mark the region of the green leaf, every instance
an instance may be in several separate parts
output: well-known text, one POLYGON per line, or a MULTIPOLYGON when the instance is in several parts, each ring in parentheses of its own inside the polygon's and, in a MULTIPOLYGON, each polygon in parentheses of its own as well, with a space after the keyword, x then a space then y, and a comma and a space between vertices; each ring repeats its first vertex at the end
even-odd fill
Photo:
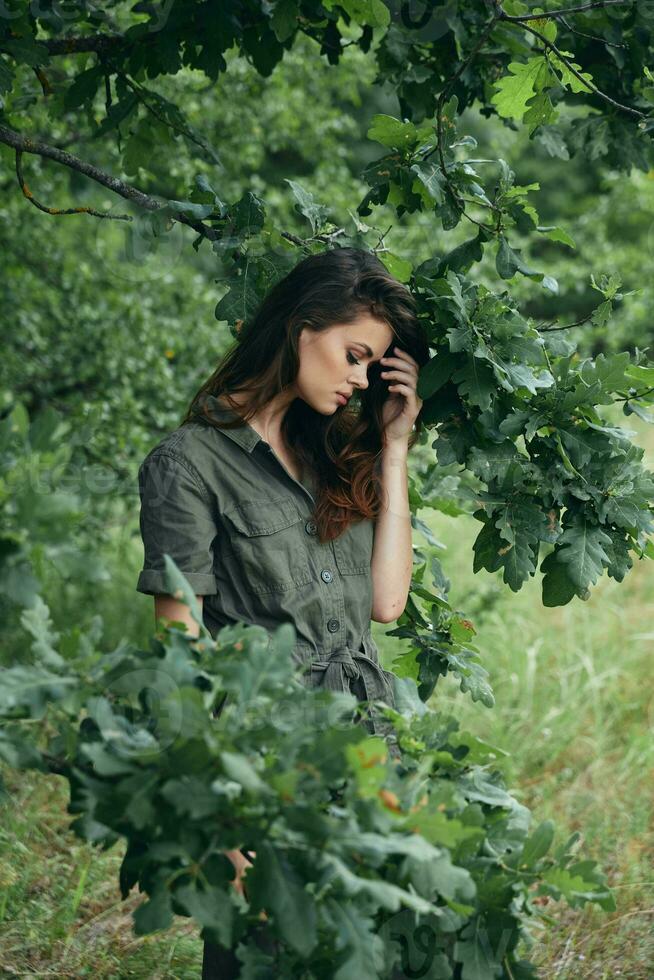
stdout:
POLYGON ((497 390, 497 384, 493 372, 478 358, 470 357, 464 365, 456 370, 452 376, 452 381, 457 385, 460 395, 466 397, 470 403, 484 410, 488 409, 497 390))
POLYGON ((256 858, 247 876, 248 893, 255 908, 264 908, 271 911, 284 940, 303 957, 308 957, 318 942, 317 913, 314 899, 300 878, 296 870, 282 850, 275 847, 265 838, 257 847, 256 858))
POLYGON ((99 86, 105 75, 105 70, 101 64, 95 65, 78 74, 71 85, 67 88, 64 97, 64 107, 69 110, 76 108, 88 101, 89 102, 93 99, 99 86))
POLYGON ((150 898, 133 912, 134 930, 136 935, 144 935, 160 930, 168 929, 172 925, 173 917, 170 891, 164 886, 160 886, 150 898))
POLYGON ((366 134, 368 138, 377 142, 388 148, 404 151, 410 151, 434 134, 434 126, 431 124, 418 127, 410 121, 402 121, 392 116, 385 114, 374 114, 370 126, 366 134))
POLYGON ((553 241, 562 243, 567 245, 571 248, 576 248, 575 242, 569 234, 563 229, 557 226, 538 226, 537 230, 553 241))
POLYGON ((381 260, 391 274, 393 276, 401 282, 407 283, 409 281, 413 271, 413 267, 411 262, 403 259, 389 252, 380 255, 381 260))
POLYGON ((196 883, 185 885, 175 890, 174 895, 175 900, 179 902, 201 927, 209 929, 224 947, 230 948, 233 941, 233 905, 228 894, 223 889, 212 886, 205 886, 201 888, 196 883))
POLYGON ((604 567, 610 563, 605 547, 611 547, 611 540, 601 528, 590 524, 581 518, 577 518, 573 524, 565 528, 556 546, 557 560, 565 564, 570 579, 579 590, 586 590, 602 575, 604 567))
POLYGON ((500 234, 498 248, 496 255, 496 266, 498 274, 504 279, 511 279, 517 271, 528 277, 542 276, 542 274, 532 269, 523 262, 520 254, 520 250, 515 250, 511 248, 505 236, 500 234))
POLYGON ((473 902, 477 894, 474 880, 469 871, 452 863, 450 855, 446 853, 426 858, 418 859, 409 857, 406 862, 406 867, 410 870, 412 883, 422 896, 429 896, 435 893, 440 895, 447 900, 459 901, 465 903, 473 902))
POLYGON ((47 46, 37 41, 33 37, 27 36, 21 37, 3 37, 2 42, 3 50, 20 63, 33 67, 37 67, 41 65, 46 65, 50 62, 50 58, 47 46))
POLYGON ((431 198, 439 205, 443 204, 446 187, 446 182, 441 170, 437 164, 433 162, 418 164, 413 164, 410 169, 417 175, 417 180, 414 184, 419 182, 427 191, 431 198))
POLYGON ((12 68, 7 63, 4 57, 0 54, 0 93, 8 93, 12 90, 14 82, 14 73, 12 68))
MULTIPOLYGON (((570 578, 566 565, 558 561, 557 552, 553 551, 544 558, 539 568, 543 572, 542 589, 542 597, 543 605, 547 607, 561 606, 570 602, 575 596, 580 594, 575 584, 570 578)), ((587 598, 589 594, 587 591, 581 594, 581 598, 587 598)))
POLYGON ((544 56, 540 55, 530 58, 526 63, 518 62, 511 62, 508 67, 510 74, 505 76, 496 83, 497 92, 490 100, 496 107, 499 115, 505 118, 514 118, 520 120, 528 109, 529 100, 547 84, 550 74, 547 62, 544 56))
POLYGON ((479 655, 458 644, 444 650, 445 659, 449 668, 460 680, 460 690, 464 693, 470 693, 472 701, 480 701, 488 707, 492 707, 495 702, 493 691, 488 681, 488 672, 479 661, 479 655))
POLYGON ((262 297, 257 284, 257 268, 256 263, 246 258, 243 266, 238 275, 231 280, 229 290, 217 303, 214 311, 215 319, 224 320, 235 324, 239 322, 247 323, 254 314, 260 304, 262 297))
POLYGON ((65 665, 65 660, 55 649, 54 645, 60 640, 60 634, 54 630, 54 626, 50 617, 50 609, 38 594, 31 608, 24 611, 21 615, 20 620, 23 627, 33 638, 31 649, 35 657, 49 667, 60 668, 65 665))
POLYGON ((424 365, 420 369, 417 387, 417 394, 423 400, 428 398, 440 389, 450 378, 456 366, 461 360, 447 351, 441 349, 424 365))
POLYGON ((331 971, 333 980, 375 980, 381 975, 386 966, 383 941, 378 932, 376 921, 364 911, 363 907, 353 901, 344 901, 339 897, 338 901, 328 899, 326 903, 326 918, 337 938, 338 966, 334 965, 331 971))
POLYGON ((595 360, 587 359, 580 366, 580 377, 584 384, 588 386, 598 385, 604 393, 619 391, 628 385, 626 374, 627 369, 630 363, 630 354, 627 350, 619 353, 608 355, 600 353, 595 360))
MULTIPOLYGON (((373 27, 388 27, 390 20, 390 11, 383 0, 338 0, 338 4, 359 24, 367 24, 373 27)), ((337 0, 323 0, 323 6, 330 10, 336 5, 337 0)))
POLYGON ((327 206, 316 203, 313 194, 306 190, 297 182, 288 178, 284 178, 291 188, 296 201, 295 210, 304 216, 309 220, 314 236, 324 224, 331 210, 327 206))
POLYGON ((243 786, 243 788, 251 792, 268 794, 273 792, 270 786, 262 780, 249 760, 243 754, 226 751, 220 752, 220 757, 225 773, 233 780, 243 786))
POLYGON ((520 859, 520 864, 528 868, 532 867, 546 854, 550 848, 554 838, 555 824, 550 820, 545 820, 539 824, 533 833, 525 842, 520 859))
POLYGON ((80 680, 77 676, 63 677, 40 666, 17 665, 10 668, 0 668, 0 716, 5 715, 13 716, 16 711, 21 715, 39 719, 43 718, 49 705, 66 698, 79 687, 80 680))
POLYGON ((549 56, 551 62, 555 69, 559 72, 562 84, 568 88, 574 93, 588 93, 594 91, 593 80, 590 74, 582 70, 580 65, 571 60, 573 56, 570 52, 560 52, 568 59, 571 66, 588 84, 584 84, 571 69, 566 62, 550 51, 549 56))
POLYGON ((528 134, 531 137, 538 127, 548 125, 552 123, 558 118, 558 114, 554 107, 548 92, 542 91, 535 94, 529 101, 528 107, 524 115, 523 122, 527 127, 528 134))
MULTIPOLYGON (((541 17, 536 16, 525 22, 536 30, 551 42, 556 41, 557 31, 557 23, 553 18, 545 16, 541 17)), ((541 7, 537 7, 532 9, 534 14, 544 13, 541 7)))
POLYGON ((556 898, 564 897, 571 906, 581 905, 587 902, 596 902, 601 905, 606 902, 610 906, 615 907, 611 890, 592 879, 588 879, 581 874, 575 874, 572 869, 554 867, 543 873, 543 882, 551 887, 552 892, 556 898))
POLYGON ((188 606, 192 617, 199 626, 201 634, 208 634, 208 629, 204 626, 202 612, 194 591, 170 555, 164 554, 165 572, 169 594, 188 606))
POLYGON ((624 371, 625 376, 635 383, 631 386, 640 389, 654 386, 654 365, 640 365, 630 364, 624 371))
POLYGON ((278 0, 275 4, 271 20, 271 26, 278 41, 282 43, 292 37, 298 26, 299 7, 298 0, 278 0))
POLYGON ((462 980, 492 980, 496 977, 501 977, 504 971, 501 960, 497 958, 491 948, 488 937, 488 930, 480 917, 475 917, 472 922, 467 924, 454 944, 454 959, 462 964, 461 975, 462 980))

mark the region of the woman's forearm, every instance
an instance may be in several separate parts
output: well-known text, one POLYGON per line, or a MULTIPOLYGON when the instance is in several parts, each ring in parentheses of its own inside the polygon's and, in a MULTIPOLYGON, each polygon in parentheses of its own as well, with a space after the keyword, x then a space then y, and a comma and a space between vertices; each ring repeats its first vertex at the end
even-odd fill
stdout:
POLYGON ((373 587, 373 604, 371 618, 379 622, 393 622, 405 608, 413 568, 411 516, 408 498, 408 438, 387 443, 382 451, 381 464, 382 510, 376 522, 371 568, 373 587))

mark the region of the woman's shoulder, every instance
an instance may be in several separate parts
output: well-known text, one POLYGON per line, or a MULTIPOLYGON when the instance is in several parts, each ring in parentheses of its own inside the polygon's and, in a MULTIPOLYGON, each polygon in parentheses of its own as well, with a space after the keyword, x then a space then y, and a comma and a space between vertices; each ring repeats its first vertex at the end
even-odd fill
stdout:
POLYGON ((221 432, 214 427, 200 422, 187 422, 163 436, 149 451, 143 461, 142 466, 150 461, 160 457, 172 458, 188 468, 201 473, 205 471, 206 463, 209 459, 215 460, 217 454, 220 455, 222 445, 221 432))

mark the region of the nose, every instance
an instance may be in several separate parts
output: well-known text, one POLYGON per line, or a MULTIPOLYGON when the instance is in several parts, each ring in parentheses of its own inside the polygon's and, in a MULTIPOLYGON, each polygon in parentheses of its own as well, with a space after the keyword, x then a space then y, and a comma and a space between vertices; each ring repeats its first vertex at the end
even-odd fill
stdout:
POLYGON ((367 374, 367 370, 365 365, 361 364, 355 376, 355 380, 350 382, 354 384, 356 387, 361 388, 365 390, 369 385, 367 374))

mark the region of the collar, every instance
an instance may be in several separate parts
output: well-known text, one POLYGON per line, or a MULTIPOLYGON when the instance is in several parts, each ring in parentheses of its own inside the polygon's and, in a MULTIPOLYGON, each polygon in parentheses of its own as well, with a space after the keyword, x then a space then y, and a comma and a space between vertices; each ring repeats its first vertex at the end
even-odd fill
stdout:
MULTIPOLYGON (((262 440, 260 435, 246 422, 242 422, 241 426, 230 429, 222 429, 221 431, 234 442, 250 454, 257 444, 262 440)), ((235 411, 223 405, 215 396, 207 395, 204 404, 208 414, 217 421, 230 420, 240 417, 235 411)))

